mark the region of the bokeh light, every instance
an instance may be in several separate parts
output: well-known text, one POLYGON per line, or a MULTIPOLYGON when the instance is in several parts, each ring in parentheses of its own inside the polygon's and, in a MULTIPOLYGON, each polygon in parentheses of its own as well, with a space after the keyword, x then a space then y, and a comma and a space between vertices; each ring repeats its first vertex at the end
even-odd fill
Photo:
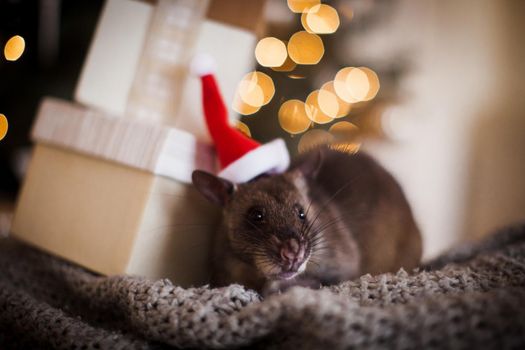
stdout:
POLYGON ((338 98, 335 93, 327 90, 320 89, 317 96, 317 101, 320 109, 324 113, 333 119, 337 117, 339 111, 339 107, 338 98))
MULTIPOLYGON (((323 112, 319 104, 319 94, 320 90, 316 90, 309 94, 305 102, 306 113, 309 119, 314 122, 320 124, 325 124, 331 122, 334 118, 327 114, 323 112)), ((335 116, 338 110, 338 105, 335 96, 331 102, 329 96, 324 96, 323 99, 327 100, 326 104, 330 109, 331 113, 332 111, 335 116)))
POLYGON ((256 107, 249 105, 242 101, 242 100, 238 94, 236 94, 233 101, 232 106, 233 110, 242 115, 251 115, 259 111, 260 107, 256 107))
POLYGON ((296 13, 302 13, 306 11, 312 7, 320 4, 320 0, 287 0, 287 4, 291 11, 295 12, 296 13))
POLYGON ((15 35, 9 39, 5 45, 4 50, 4 55, 7 61, 15 61, 19 59, 22 55, 25 49, 25 42, 24 38, 18 35, 15 35))
POLYGON ((380 88, 380 84, 379 79, 376 73, 371 69, 367 67, 359 67, 359 69, 365 73, 367 77, 369 84, 369 90, 367 94, 363 100, 368 101, 374 98, 377 94, 380 88))
POLYGON ((324 46, 322 40, 318 35, 304 31, 300 31, 292 35, 288 43, 288 53, 291 59, 298 64, 309 65, 317 64, 320 61, 324 54, 324 46))
POLYGON ((293 71, 296 67, 297 66, 296 63, 287 55, 286 59, 284 62, 281 66, 277 67, 271 67, 272 70, 280 72, 289 72, 293 71))
POLYGON ((244 123, 240 121, 237 121, 235 126, 237 130, 238 130, 246 136, 251 138, 251 132, 248 126, 244 123))
POLYGON ((367 96, 370 89, 370 85, 367 74, 362 70, 358 68, 355 68, 350 71, 346 77, 346 86, 351 96, 355 99, 359 101, 363 101, 367 96))
POLYGON ((304 153, 314 148, 322 145, 326 145, 330 144, 333 140, 333 135, 325 130, 318 129, 310 130, 303 135, 302 135, 300 140, 298 144, 298 153, 304 153))
POLYGON ((355 125, 349 122, 345 121, 341 121, 333 124, 329 130, 330 134, 333 136, 333 140, 330 145, 331 148, 340 151, 349 153, 353 153, 357 152, 360 148, 361 144, 358 139, 359 133, 359 128, 355 125))
POLYGON ((268 67, 278 67, 282 66, 285 62, 288 56, 287 52, 287 48, 284 42, 274 37, 267 37, 260 40, 257 44, 255 50, 255 56, 257 61, 261 66, 268 67))
POLYGON ((292 99, 287 101, 282 104, 279 110, 278 114, 278 118, 280 126, 286 131, 291 134, 297 134, 301 133, 305 131, 311 126, 312 123, 308 116, 307 117, 305 105, 302 101, 296 99, 292 99))
POLYGON ((263 106, 264 96, 262 88, 258 84, 256 79, 258 78, 254 74, 253 77, 246 79, 240 80, 237 90, 239 95, 242 101, 247 104, 254 107, 259 107, 263 106))
POLYGON ((320 34, 327 34, 334 33, 338 28, 340 24, 339 17, 336 10, 332 7, 328 5, 324 4, 320 4, 310 8, 302 14, 301 21, 303 25, 308 32, 320 34))
POLYGON ((0 114, 0 140, 1 140, 6 136, 8 129, 8 121, 5 115, 4 114, 0 114))
POLYGON ((347 78, 349 74, 355 67, 345 67, 338 71, 334 79, 333 83, 334 89, 338 97, 344 101, 348 103, 355 103, 359 101, 353 97, 348 88, 347 83, 347 78))
POLYGON ((232 106, 235 111, 243 115, 249 115, 256 112, 264 105, 269 104, 275 93, 275 87, 272 79, 265 73, 254 71, 245 75, 238 85, 232 106))
POLYGON ((333 81, 329 81, 324 84, 323 85, 320 90, 322 91, 326 91, 330 92, 335 95, 338 105, 338 110, 334 118, 341 118, 347 116, 351 110, 352 106, 352 104, 347 102, 342 99, 336 94, 334 86, 333 81))

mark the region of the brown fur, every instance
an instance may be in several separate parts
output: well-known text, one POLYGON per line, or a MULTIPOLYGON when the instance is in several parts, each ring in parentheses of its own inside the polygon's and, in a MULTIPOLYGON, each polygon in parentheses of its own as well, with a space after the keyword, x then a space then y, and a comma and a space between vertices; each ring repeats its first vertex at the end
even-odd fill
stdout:
POLYGON ((215 238, 213 253, 213 285, 225 285, 231 283, 240 283, 255 289, 270 292, 298 284, 316 287, 335 283, 354 278, 366 273, 394 272, 400 268, 411 269, 417 266, 421 257, 421 238, 407 201, 400 187, 391 175, 367 155, 360 153, 352 155, 322 147, 301 157, 284 174, 261 177, 244 184, 234 185, 200 171, 194 174, 194 184, 207 197, 223 206, 223 222, 215 238), (284 243, 291 238, 297 239, 307 252, 306 270, 290 280, 276 278, 272 273, 283 269, 283 262, 279 254, 284 243), (250 218, 254 208, 264 208, 264 220, 254 223, 250 218), (301 206, 306 216, 304 222, 298 215, 301 206))

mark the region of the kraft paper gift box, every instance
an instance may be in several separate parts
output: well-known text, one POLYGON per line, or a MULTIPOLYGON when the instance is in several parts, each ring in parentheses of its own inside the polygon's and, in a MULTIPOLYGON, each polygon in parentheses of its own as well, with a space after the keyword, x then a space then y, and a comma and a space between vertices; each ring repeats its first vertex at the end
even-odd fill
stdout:
POLYGON ((11 230, 15 236, 52 253, 80 264, 94 271, 109 275, 126 273, 158 278, 170 278, 175 283, 185 286, 207 283, 208 278, 208 248, 217 222, 218 210, 211 206, 188 184, 193 170, 197 168, 214 172, 215 160, 213 149, 208 145, 198 142, 193 135, 173 128, 130 120, 119 120, 65 101, 46 99, 41 106, 32 134, 33 140, 37 142, 19 198, 11 230))
POLYGON ((165 0, 144 2, 133 0, 108 0, 104 8, 76 89, 75 98, 80 104, 46 98, 39 110, 32 134, 36 145, 17 204, 12 229, 13 234, 23 240, 94 271, 109 275, 127 273, 156 278, 170 278, 174 283, 184 286, 208 283, 208 251, 219 213, 202 199, 190 184, 191 173, 195 168, 215 172, 216 161, 203 120, 199 79, 188 75, 188 64, 194 53, 203 52, 213 55, 218 64, 217 76, 227 102, 231 102, 238 81, 253 65, 254 32, 260 22, 263 1, 255 0, 245 4, 239 0, 228 0, 229 6, 242 6, 245 16, 240 22, 237 15, 219 4, 223 1, 187 0, 165 0))

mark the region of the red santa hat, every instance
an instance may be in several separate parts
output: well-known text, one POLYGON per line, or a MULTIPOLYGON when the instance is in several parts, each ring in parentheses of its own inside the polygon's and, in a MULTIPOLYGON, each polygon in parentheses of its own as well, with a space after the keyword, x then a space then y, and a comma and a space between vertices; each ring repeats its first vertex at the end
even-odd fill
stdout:
POLYGON ((289 167, 290 159, 285 143, 282 139, 277 139, 263 145, 248 137, 229 124, 228 114, 213 73, 215 64, 210 55, 196 55, 191 64, 191 71, 200 77, 202 84, 203 109, 208 130, 215 145, 220 162, 221 170, 218 175, 234 183, 246 182, 262 174, 269 173, 282 173, 289 167))

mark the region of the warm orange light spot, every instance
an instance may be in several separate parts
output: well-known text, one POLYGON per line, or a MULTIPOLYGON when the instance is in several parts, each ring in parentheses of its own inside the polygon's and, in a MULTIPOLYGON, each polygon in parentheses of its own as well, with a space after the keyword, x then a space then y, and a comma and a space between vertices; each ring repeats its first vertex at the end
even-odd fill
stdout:
POLYGON ((349 153, 353 153, 357 152, 360 148, 361 144, 358 139, 359 129, 356 125, 346 121, 342 121, 332 125, 328 131, 334 136, 333 141, 330 146, 333 149, 340 151, 349 153))
MULTIPOLYGON (((314 122, 320 124, 325 124, 330 122, 334 119, 322 111, 319 105, 319 90, 316 90, 309 94, 305 102, 306 112, 309 119, 314 122)), ((335 107, 337 108, 337 103, 334 96, 335 107)), ((337 109, 334 111, 337 112, 337 109)))
POLYGON ((302 101, 295 99, 289 100, 283 103, 280 108, 278 114, 279 123, 282 128, 286 131, 291 134, 298 134, 303 132, 307 130, 311 125, 311 121, 306 114, 305 104, 302 101))
POLYGON ((316 64, 320 61, 324 54, 324 46, 322 40, 318 35, 304 31, 300 31, 292 35, 288 43, 288 53, 291 59, 298 64, 309 65, 316 64))
POLYGON ((4 114, 0 114, 0 140, 1 140, 6 136, 8 129, 8 121, 4 114))
POLYGON ((272 70, 282 72, 289 72, 293 71, 296 67, 296 63, 287 55, 285 62, 279 67, 272 67, 272 70))
POLYGON ((237 88, 236 94, 244 104, 258 108, 270 102, 275 92, 275 87, 272 79, 268 75, 261 72, 256 71, 246 74, 240 82, 237 88))
POLYGON ((336 10, 332 7, 328 5, 324 4, 320 4, 312 7, 306 12, 305 21, 307 27, 311 32, 319 34, 328 34, 333 33, 339 28, 340 22, 338 14, 336 10))
POLYGON ((372 69, 365 67, 359 67, 359 69, 365 73, 367 77, 369 85, 369 90, 367 94, 363 100, 368 101, 374 98, 377 94, 380 88, 380 84, 379 79, 377 75, 372 69))
POLYGON ((232 106, 233 110, 242 115, 250 115, 256 113, 260 108, 261 107, 257 107, 251 106, 242 101, 242 100, 238 94, 236 94, 233 101, 232 106))
POLYGON ((287 4, 291 11, 295 12, 296 13, 302 13, 306 11, 313 6, 320 4, 320 0, 287 0, 287 4))
POLYGON ((298 149, 299 153, 303 153, 308 151, 319 146, 330 144, 333 140, 333 136, 328 132, 324 130, 318 129, 314 129, 305 133, 301 138, 298 144, 298 149))
POLYGON ((255 51, 255 56, 257 61, 261 66, 268 67, 279 67, 283 65, 288 57, 287 50, 286 46, 284 42, 274 37, 267 37, 260 40, 256 46, 255 51))
POLYGON ((338 110, 334 118, 341 118, 347 115, 350 111, 353 105, 347 102, 342 99, 336 94, 334 86, 333 81, 329 81, 322 86, 320 90, 323 91, 327 91, 333 93, 336 97, 337 102, 338 106, 338 110))
POLYGON ((18 35, 15 35, 9 39, 5 45, 4 50, 4 55, 7 61, 15 61, 19 59, 22 55, 25 49, 25 42, 24 38, 18 35))
POLYGON ((246 136, 251 138, 251 133, 249 127, 244 123, 240 121, 237 121, 235 126, 237 130, 238 130, 246 136))
POLYGON ((347 88, 353 98, 359 101, 363 101, 367 96, 370 89, 370 84, 368 80, 367 74, 362 70, 358 68, 353 68, 348 74, 346 78, 346 82, 347 88))
POLYGON ((254 107, 262 107, 264 99, 264 95, 261 87, 257 84, 257 80, 256 75, 253 75, 253 78, 250 78, 241 80, 238 86, 238 93, 242 101, 247 104, 254 107))
POLYGON ((339 107, 338 98, 335 93, 326 90, 320 89, 318 93, 317 100, 320 109, 324 113, 333 119, 337 117, 339 111, 339 107))
POLYGON ((345 67, 338 71, 334 79, 333 83, 335 91, 338 97, 348 103, 354 103, 359 102, 351 93, 348 87, 347 78, 350 72, 356 68, 352 67, 345 67))

